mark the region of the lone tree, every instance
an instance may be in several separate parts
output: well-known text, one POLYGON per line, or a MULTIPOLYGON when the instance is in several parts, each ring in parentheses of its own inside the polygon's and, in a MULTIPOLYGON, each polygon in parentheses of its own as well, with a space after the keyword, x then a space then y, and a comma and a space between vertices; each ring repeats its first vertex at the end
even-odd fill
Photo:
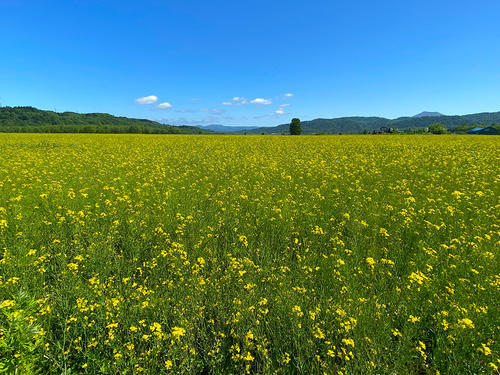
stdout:
POLYGON ((447 133, 447 129, 446 126, 440 123, 432 123, 434 124, 430 124, 428 128, 428 131, 433 134, 445 134, 447 133))
POLYGON ((290 127, 290 135, 300 135, 302 131, 300 119, 296 118, 294 118, 291 120, 290 127))

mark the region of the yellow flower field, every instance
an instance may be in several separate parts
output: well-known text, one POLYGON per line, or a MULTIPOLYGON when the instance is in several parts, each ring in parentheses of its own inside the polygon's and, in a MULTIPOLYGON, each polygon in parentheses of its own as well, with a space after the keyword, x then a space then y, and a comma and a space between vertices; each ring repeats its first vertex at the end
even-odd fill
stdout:
POLYGON ((59 135, 1 134, 0 139, 0 373, 81 374, 243 373, 364 374, 463 374, 498 373, 500 366, 500 261, 500 138, 493 136, 317 136, 59 135))

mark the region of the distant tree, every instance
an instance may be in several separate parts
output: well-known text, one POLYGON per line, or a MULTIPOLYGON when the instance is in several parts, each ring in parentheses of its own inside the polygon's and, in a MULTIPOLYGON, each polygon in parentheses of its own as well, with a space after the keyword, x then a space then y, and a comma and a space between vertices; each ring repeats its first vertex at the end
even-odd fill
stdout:
POLYGON ((434 123, 429 125, 429 132, 433 134, 443 134, 447 133, 447 129, 446 126, 440 123, 434 123))
POLYGON ((290 127, 290 135, 300 135, 302 131, 300 119, 296 118, 294 118, 291 120, 290 127))

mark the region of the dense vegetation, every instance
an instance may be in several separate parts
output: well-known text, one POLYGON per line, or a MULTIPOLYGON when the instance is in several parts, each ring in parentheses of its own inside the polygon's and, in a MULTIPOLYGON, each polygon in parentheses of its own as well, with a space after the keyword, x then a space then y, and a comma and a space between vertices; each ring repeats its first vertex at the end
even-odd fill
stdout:
POLYGON ((210 133, 212 131, 191 126, 172 126, 145 119, 135 119, 124 117, 118 117, 103 113, 96 113, 82 114, 71 112, 66 112, 60 113, 51 111, 41 110, 31 107, 0 107, 0 132, 47 133, 135 133, 158 134, 195 134, 210 133))
MULTIPOLYGON (((381 127, 385 127, 406 130, 425 128, 434 123, 442 123, 447 129, 460 131, 466 128, 469 129, 477 125, 488 126, 494 124, 500 124, 500 112, 493 113, 482 113, 459 116, 434 116, 412 117, 404 117, 392 120, 380 117, 348 117, 329 119, 317 119, 309 121, 302 121, 302 133, 306 134, 321 133, 361 133, 365 131, 369 132, 374 130, 378 131, 381 127)), ((248 130, 247 133, 260 134, 288 134, 289 130, 289 124, 285 124, 274 127, 264 127, 248 130)))
POLYGON ((291 121, 289 128, 289 131, 290 135, 300 135, 301 133, 302 132, 300 119, 296 118, 293 118, 291 121))
POLYGON ((499 137, 451 136, 310 136, 290 137, 230 136, 43 135, 0 134, 0 372, 11 374, 242 374, 494 374, 500 365, 499 270, 500 231, 498 206, 500 149, 499 137))
POLYGON ((428 128, 428 131, 433 134, 445 134, 447 133, 447 129, 446 126, 440 123, 432 123, 434 124, 430 124, 428 128))

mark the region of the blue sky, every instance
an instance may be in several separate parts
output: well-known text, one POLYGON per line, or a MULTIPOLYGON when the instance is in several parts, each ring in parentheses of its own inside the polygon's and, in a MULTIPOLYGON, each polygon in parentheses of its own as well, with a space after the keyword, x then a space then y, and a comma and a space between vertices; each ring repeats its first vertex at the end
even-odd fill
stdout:
POLYGON ((453 114, 460 114, 500 110, 500 1, 427 0, 331 1, 260 0, 246 1, 185 1, 0 0, 0 101, 3 106, 29 105, 44 109, 81 112, 106 112, 117 115, 152 119, 177 124, 274 125, 289 122, 292 117, 306 119, 361 115, 374 115, 392 118, 415 114, 424 110, 453 114))

